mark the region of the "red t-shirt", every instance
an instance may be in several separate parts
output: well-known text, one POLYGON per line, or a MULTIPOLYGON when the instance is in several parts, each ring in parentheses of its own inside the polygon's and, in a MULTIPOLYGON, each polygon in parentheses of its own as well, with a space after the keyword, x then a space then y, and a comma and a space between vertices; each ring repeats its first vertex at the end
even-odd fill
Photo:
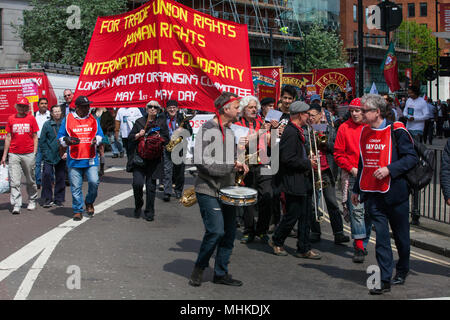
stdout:
POLYGON ((30 112, 25 117, 21 118, 16 115, 11 115, 8 119, 8 121, 5 129, 7 133, 11 133, 11 142, 9 150, 10 153, 21 154, 25 154, 32 153, 34 150, 33 133, 37 133, 39 130, 39 128, 35 118, 30 112))

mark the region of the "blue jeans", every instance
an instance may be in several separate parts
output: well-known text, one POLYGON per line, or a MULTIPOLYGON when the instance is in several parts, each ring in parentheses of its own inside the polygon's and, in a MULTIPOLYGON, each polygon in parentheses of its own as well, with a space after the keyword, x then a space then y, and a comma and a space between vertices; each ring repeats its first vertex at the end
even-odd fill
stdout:
POLYGON ((35 164, 35 174, 36 184, 38 185, 42 185, 41 177, 42 171, 42 154, 38 144, 37 155, 36 153, 35 164))
POLYGON ((351 196, 353 188, 356 178, 350 175, 349 182, 348 195, 347 202, 347 206, 349 210, 351 230, 352 238, 356 240, 361 238, 363 241, 364 248, 366 248, 370 237, 372 224, 370 217, 367 212, 366 203, 360 203, 355 207, 351 201, 351 196))
POLYGON ((71 186, 72 200, 72 207, 74 213, 83 213, 83 193, 82 193, 83 175, 85 174, 88 181, 88 192, 86 197, 85 202, 89 204, 93 204, 97 196, 98 187, 99 185, 98 166, 90 166, 92 167, 80 168, 68 168, 70 182, 71 186))
POLYGON ((381 273, 381 281, 388 282, 391 280, 394 263, 393 255, 391 245, 391 239, 389 229, 389 224, 391 227, 398 253, 399 259, 395 270, 401 275, 406 275, 409 270, 410 246, 409 206, 409 200, 403 202, 394 206, 386 204, 382 194, 369 195, 367 202, 368 211, 375 226, 376 230, 376 257, 381 273))
POLYGON ((109 139, 113 154, 118 154, 122 152, 123 152, 123 147, 119 136, 119 138, 117 141, 115 138, 114 133, 108 133, 108 139, 109 139))
POLYGON ((199 268, 204 269, 209 266, 209 261, 217 246, 217 251, 215 261, 214 273, 218 276, 223 276, 228 273, 228 266, 234 243, 236 227, 236 208, 232 206, 222 204, 217 198, 203 194, 196 193, 197 198, 201 214, 205 228, 205 233, 200 248, 197 260, 195 264, 199 268))

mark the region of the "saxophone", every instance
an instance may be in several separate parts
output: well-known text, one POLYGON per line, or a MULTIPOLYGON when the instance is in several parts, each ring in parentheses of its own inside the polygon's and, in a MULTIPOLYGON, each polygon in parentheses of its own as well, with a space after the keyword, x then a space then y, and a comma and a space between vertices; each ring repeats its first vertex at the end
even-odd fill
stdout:
MULTIPOLYGON (((180 143, 182 142, 183 138, 182 136, 177 136, 174 131, 169 142, 166 146, 166 150, 169 152, 172 152, 175 146, 180 143)), ((179 128, 184 128, 184 125, 195 116, 195 112, 193 115, 187 116, 183 114, 183 118, 184 117, 180 124, 179 128)))

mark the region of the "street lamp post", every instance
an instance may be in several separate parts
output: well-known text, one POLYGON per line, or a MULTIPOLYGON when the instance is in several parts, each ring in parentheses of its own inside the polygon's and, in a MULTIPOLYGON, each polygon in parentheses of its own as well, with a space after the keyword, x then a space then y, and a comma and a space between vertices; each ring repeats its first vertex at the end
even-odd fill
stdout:
MULTIPOLYGON (((439 98, 439 41, 437 36, 436 38, 436 70, 437 74, 436 83, 436 91, 437 95, 436 102, 439 98)), ((438 13, 439 15, 438 6, 439 2, 436 0, 435 3, 436 27, 436 32, 438 32, 438 13)))
POLYGON ((358 0, 358 88, 358 95, 359 97, 363 96, 364 90, 364 64, 363 41, 363 9, 362 0, 358 0))

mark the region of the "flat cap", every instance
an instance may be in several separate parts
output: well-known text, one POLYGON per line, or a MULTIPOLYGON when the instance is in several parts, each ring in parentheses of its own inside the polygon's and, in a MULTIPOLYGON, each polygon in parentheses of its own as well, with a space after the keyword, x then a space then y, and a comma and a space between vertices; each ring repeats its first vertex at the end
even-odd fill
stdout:
POLYGON ((292 103, 289 108, 289 111, 291 115, 296 114, 301 112, 305 112, 309 110, 310 108, 310 106, 306 103, 302 101, 296 101, 292 103))

